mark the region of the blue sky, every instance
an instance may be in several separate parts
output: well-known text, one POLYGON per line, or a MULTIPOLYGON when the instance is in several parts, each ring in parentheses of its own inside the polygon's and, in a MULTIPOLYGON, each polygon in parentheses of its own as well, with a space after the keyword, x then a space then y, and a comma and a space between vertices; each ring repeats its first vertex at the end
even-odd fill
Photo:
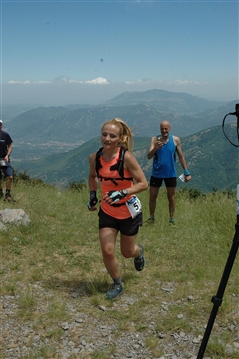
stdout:
POLYGON ((63 1, 18 1, 1 1, 1 103, 35 103, 45 105, 63 105, 73 103, 82 103, 97 104, 112 98, 125 91, 145 91, 151 89, 160 89, 177 92, 184 92, 209 99, 232 101, 238 99, 238 1, 63 1))

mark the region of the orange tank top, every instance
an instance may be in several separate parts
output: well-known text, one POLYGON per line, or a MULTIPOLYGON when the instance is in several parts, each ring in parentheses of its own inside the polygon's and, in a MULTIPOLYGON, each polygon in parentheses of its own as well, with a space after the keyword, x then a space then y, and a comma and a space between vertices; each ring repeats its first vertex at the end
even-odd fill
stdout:
MULTIPOLYGON (((116 164, 119 160, 120 147, 115 158, 109 162, 105 162, 101 155, 99 159, 102 167, 99 170, 99 176, 101 179, 101 185, 102 197, 108 192, 113 190, 115 191, 119 191, 133 186, 133 180, 125 179, 126 178, 132 178, 132 176, 128 170, 124 169, 124 178, 121 178, 117 170, 110 170, 110 167, 116 164)), ((131 216, 125 202, 129 200, 133 195, 130 195, 116 203, 117 206, 113 206, 101 200, 101 209, 107 214, 115 218, 120 219, 125 219, 131 217, 131 216)))

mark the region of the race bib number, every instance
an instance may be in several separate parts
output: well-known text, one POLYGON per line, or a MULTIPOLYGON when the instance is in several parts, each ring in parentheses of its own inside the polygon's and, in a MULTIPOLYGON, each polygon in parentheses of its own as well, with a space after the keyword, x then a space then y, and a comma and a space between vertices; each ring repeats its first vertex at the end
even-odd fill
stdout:
POLYGON ((139 214, 142 212, 142 208, 141 203, 137 196, 133 196, 130 200, 126 202, 126 206, 127 206, 132 218, 134 218, 139 214))

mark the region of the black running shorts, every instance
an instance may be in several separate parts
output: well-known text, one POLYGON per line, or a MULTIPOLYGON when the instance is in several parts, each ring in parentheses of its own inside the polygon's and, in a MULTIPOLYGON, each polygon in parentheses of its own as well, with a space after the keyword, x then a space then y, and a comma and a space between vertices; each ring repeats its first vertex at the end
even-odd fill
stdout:
POLYGON ((142 213, 141 213, 136 217, 134 219, 130 217, 126 219, 117 219, 107 214, 100 208, 98 215, 99 217, 99 229, 104 228, 113 228, 119 231, 124 235, 129 236, 133 236, 137 234, 139 229, 139 225, 141 227, 143 222, 142 213))
POLYGON ((153 176, 151 176, 150 181, 150 186, 153 187, 161 187, 164 180, 164 182, 166 187, 168 188, 172 187, 176 187, 177 183, 177 179, 176 177, 170 178, 157 178, 153 176))

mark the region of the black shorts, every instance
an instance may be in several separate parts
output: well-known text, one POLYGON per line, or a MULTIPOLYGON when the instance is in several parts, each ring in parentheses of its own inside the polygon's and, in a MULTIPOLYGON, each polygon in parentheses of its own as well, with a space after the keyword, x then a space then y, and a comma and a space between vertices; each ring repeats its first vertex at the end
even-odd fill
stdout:
POLYGON ((150 181, 150 186, 153 187, 161 187, 162 185, 163 180, 164 182, 166 187, 168 188, 172 187, 176 187, 177 183, 177 179, 176 177, 170 178, 157 178, 153 176, 151 176, 150 181))
POLYGON ((141 213, 136 217, 134 219, 130 217, 126 219, 117 219, 107 214, 100 208, 99 213, 98 211, 99 221, 99 229, 104 228, 113 228, 117 230, 122 234, 128 236, 133 236, 137 234, 139 229, 139 226, 142 226, 143 221, 142 217, 142 213, 141 213))

